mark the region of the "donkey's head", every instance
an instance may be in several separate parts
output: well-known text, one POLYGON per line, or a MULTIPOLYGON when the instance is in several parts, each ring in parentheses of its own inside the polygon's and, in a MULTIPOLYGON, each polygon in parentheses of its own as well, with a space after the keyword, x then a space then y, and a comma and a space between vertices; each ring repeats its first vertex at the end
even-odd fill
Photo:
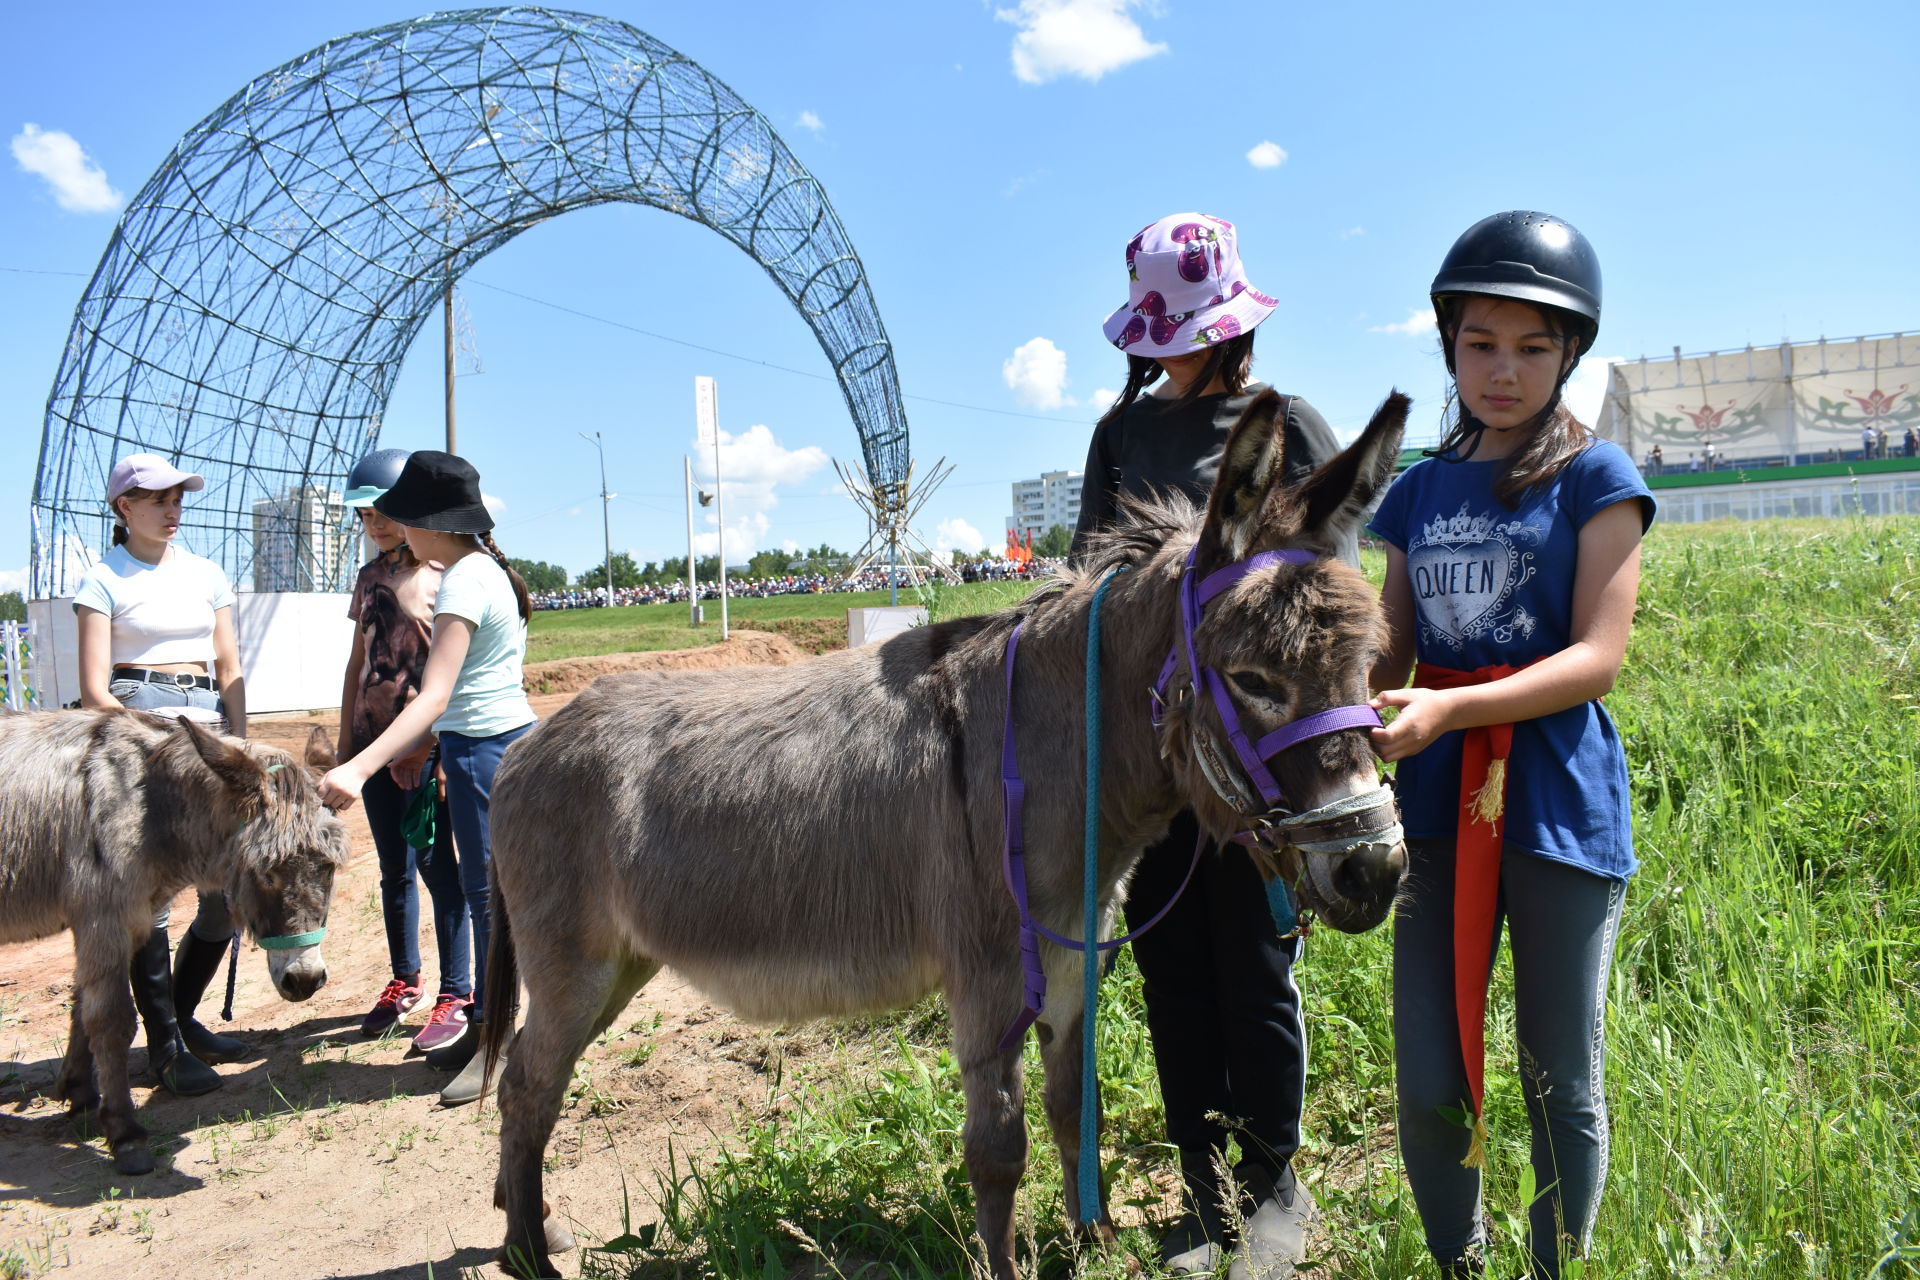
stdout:
POLYGON ((1282 398, 1269 391, 1255 399, 1231 433, 1186 580, 1194 594, 1182 607, 1200 616, 1187 654, 1185 620, 1178 625, 1163 748, 1190 803, 1216 839, 1251 833, 1251 847, 1265 875, 1282 874, 1330 926, 1355 933, 1378 924, 1389 911, 1407 861, 1395 804, 1383 785, 1365 725, 1370 672, 1387 639, 1376 592, 1358 571, 1335 558, 1392 472, 1410 401, 1391 394, 1356 443, 1297 485, 1283 482, 1282 398))
POLYGON ((335 874, 346 862, 347 846, 344 823, 321 804, 312 768, 330 757, 323 744, 309 741, 305 768, 286 750, 218 737, 182 720, 180 730, 226 792, 238 825, 231 837, 227 895, 232 914, 268 952, 269 969, 276 990, 287 1001, 304 1001, 325 985, 327 974, 320 942, 325 933, 335 874))

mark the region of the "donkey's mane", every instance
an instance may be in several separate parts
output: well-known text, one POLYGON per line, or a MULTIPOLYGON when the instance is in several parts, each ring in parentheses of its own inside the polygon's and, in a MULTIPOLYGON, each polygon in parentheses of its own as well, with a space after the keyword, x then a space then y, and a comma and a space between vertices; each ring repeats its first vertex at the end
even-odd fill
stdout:
POLYGON ((1138 568, 1169 547, 1197 540, 1205 513, 1188 495, 1177 491, 1155 492, 1147 496, 1121 495, 1114 521, 1090 536, 1087 550, 1078 563, 1063 570, 1060 576, 1069 588, 1096 581, 1114 568, 1138 568))

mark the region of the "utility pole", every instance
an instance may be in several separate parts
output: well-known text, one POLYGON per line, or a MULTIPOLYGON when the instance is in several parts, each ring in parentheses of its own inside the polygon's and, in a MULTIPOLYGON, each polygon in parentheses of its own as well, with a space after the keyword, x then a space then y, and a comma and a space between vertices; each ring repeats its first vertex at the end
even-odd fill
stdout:
POLYGON ((700 611, 694 553, 694 522, 693 513, 695 492, 691 472, 690 455, 682 455, 685 480, 687 520, 687 559, 686 564, 689 601, 689 626, 697 626, 700 621, 700 611))
POLYGON ((450 454, 457 454, 456 441, 455 402, 456 352, 453 284, 449 260, 449 274, 444 293, 444 347, 445 451, 450 454))
POLYGON ((596 431, 590 438, 582 431, 581 438, 594 445, 600 456, 601 495, 603 506, 603 549, 608 608, 615 604, 614 587, 611 562, 609 502, 611 496, 607 488, 603 445, 600 432, 596 431))
POLYGON ((720 470, 720 437, 717 406, 717 387, 712 377, 696 377, 696 405, 699 428, 703 442, 710 436, 714 450, 715 482, 714 500, 717 521, 718 579, 720 591, 722 641, 729 638, 727 569, 725 563, 724 522, 724 504, 720 470))

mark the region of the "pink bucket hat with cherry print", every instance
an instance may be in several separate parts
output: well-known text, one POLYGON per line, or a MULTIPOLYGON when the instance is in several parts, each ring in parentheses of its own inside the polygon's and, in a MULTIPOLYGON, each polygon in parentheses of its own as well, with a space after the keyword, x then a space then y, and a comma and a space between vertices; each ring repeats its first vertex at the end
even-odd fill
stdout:
POLYGON ((1182 213, 1166 216, 1144 227, 1129 243, 1125 252, 1130 282, 1128 302, 1108 318, 1102 328, 1108 340, 1125 353, 1147 357, 1190 354, 1250 331, 1272 313, 1278 301, 1250 287, 1239 258, 1233 223, 1203 214, 1182 213))

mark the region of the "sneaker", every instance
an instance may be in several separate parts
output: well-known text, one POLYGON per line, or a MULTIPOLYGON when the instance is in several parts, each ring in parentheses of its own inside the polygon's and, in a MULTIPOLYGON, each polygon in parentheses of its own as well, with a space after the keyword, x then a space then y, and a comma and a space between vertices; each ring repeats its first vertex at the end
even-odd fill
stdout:
POLYGON ((444 995, 439 996, 422 1029, 413 1038, 412 1045, 414 1052, 429 1053, 457 1044, 468 1036, 468 1011, 472 1002, 471 997, 444 995))
POLYGON ((418 983, 420 977, 416 974, 409 978, 395 977, 388 983, 361 1024, 361 1034, 366 1038, 375 1038, 385 1033, 418 1004, 424 994, 418 983))
POLYGON ((1236 1252, 1228 1273, 1229 1280, 1278 1280, 1296 1275, 1296 1265, 1306 1258, 1306 1234, 1319 1220, 1319 1209, 1306 1189, 1295 1180, 1290 1166, 1283 1166, 1278 1177, 1260 1166, 1244 1164, 1235 1170, 1244 1196, 1254 1207, 1245 1218, 1236 1252))

